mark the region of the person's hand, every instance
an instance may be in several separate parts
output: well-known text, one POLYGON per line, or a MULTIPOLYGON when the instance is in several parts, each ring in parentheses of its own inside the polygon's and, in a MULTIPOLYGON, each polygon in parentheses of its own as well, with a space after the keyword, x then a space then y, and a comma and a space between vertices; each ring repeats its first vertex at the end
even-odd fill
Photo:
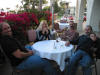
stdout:
POLYGON ((70 45, 70 41, 67 41, 65 44, 65 46, 69 46, 70 45))
POLYGON ((43 28, 43 31, 42 31, 44 35, 46 31, 47 34, 47 31, 48 33, 47 28, 43 28))
POLYGON ((49 33, 47 28, 46 31, 47 35, 49 33))
POLYGON ((94 52, 93 55, 94 59, 96 56, 96 54, 94 52))
POLYGON ((35 53, 32 51, 28 51, 29 56, 30 55, 33 55, 35 53))
POLYGON ((51 36, 52 34, 56 34, 58 33, 54 30, 51 31, 51 36))

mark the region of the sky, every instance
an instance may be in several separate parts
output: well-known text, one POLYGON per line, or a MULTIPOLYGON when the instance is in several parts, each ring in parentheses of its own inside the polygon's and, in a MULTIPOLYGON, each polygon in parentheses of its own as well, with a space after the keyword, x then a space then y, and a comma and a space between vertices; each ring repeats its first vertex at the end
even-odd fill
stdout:
MULTIPOLYGON (((6 10, 6 8, 10 8, 12 10, 16 9, 16 5, 19 4, 17 5, 21 5, 21 0, 0 0, 0 9, 4 8, 2 9, 6 10)), ((71 3, 68 5, 72 6, 75 6, 76 4, 76 0, 61 0, 64 1, 69 1, 71 3)))
POLYGON ((20 3, 21 0, 0 0, 0 9, 4 8, 3 9, 9 8, 13 10, 15 9, 17 4, 21 5, 21 1, 20 3))
POLYGON ((61 0, 63 1, 70 2, 69 5, 70 6, 76 6, 76 0, 61 0))
POLYGON ((70 2, 70 6, 76 6, 76 0, 67 0, 70 2))

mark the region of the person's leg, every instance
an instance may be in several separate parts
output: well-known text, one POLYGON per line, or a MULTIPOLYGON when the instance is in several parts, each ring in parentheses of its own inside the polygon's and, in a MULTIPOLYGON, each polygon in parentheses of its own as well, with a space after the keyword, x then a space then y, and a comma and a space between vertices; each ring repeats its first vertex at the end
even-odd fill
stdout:
POLYGON ((28 69, 32 69, 33 67, 33 69, 37 68, 41 68, 42 66, 42 59, 38 56, 34 54, 35 55, 30 56, 26 59, 20 64, 16 67, 21 70, 28 69))
POLYGON ((17 68, 21 70, 26 70, 24 69, 29 70, 31 70, 34 69, 32 70, 37 69, 43 69, 46 73, 48 75, 57 75, 55 70, 52 66, 47 60, 43 59, 42 60, 39 56, 35 55, 31 55, 33 56, 28 57, 25 61, 18 65, 17 68))
POLYGON ((93 59, 85 52, 83 54, 83 58, 81 59, 79 64, 81 65, 84 73, 84 75, 92 75, 92 73, 91 68, 90 68, 93 63, 93 59))
POLYGON ((76 75, 77 67, 78 69, 78 64, 82 56, 82 52, 83 51, 79 50, 75 52, 71 57, 69 61, 68 69, 67 70, 67 74, 64 75, 76 75))
POLYGON ((43 59, 44 63, 43 61, 43 66, 44 70, 46 73, 46 75, 59 75, 56 70, 54 67, 53 69, 53 67, 49 61, 45 59, 43 59))

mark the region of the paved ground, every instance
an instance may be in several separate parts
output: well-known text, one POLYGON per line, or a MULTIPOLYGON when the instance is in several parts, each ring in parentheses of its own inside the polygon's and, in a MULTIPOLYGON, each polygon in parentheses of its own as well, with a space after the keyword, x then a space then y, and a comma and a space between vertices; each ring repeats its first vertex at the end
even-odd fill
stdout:
MULTIPOLYGON (((12 74, 12 70, 9 63, 5 63, 4 65, 0 66, 0 75, 12 75, 11 72, 12 74)), ((100 70, 99 72, 100 68, 100 59, 99 61, 98 59, 97 64, 98 75, 100 75, 100 70)), ((84 75, 81 73, 83 73, 81 69, 79 69, 77 73, 77 75, 84 75)), ((24 72, 19 75, 29 75, 31 74, 28 72, 24 72)), ((34 72, 30 75, 40 75, 42 75, 38 73, 40 72, 34 72)), ((93 74, 91 75, 95 75, 95 72, 93 67, 92 72, 93 74)))
MULTIPOLYGON (((4 64, 5 65, 0 66, 0 75, 12 75, 12 69, 9 63, 8 62, 4 64)), ((28 72, 30 71, 27 72, 25 71, 23 72, 22 72, 18 74, 14 73, 14 75, 40 75, 41 72, 39 71, 30 72, 32 71, 28 72)))

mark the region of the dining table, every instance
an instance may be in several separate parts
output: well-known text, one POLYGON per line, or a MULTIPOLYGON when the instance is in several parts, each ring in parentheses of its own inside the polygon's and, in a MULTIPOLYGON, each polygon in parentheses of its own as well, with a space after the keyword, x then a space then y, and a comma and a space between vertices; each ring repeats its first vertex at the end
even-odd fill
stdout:
POLYGON ((67 28, 69 28, 69 23, 60 23, 59 21, 59 27, 61 30, 67 28))
POLYGON ((32 50, 35 50, 36 54, 40 56, 42 58, 46 58, 47 59, 56 61, 57 65, 59 65, 61 71, 63 71, 65 68, 65 60, 66 58, 71 56, 72 54, 73 48, 74 48, 72 44, 68 45, 70 46, 65 46, 66 41, 51 40, 45 40, 43 41, 39 41, 33 44, 32 46, 32 50))

